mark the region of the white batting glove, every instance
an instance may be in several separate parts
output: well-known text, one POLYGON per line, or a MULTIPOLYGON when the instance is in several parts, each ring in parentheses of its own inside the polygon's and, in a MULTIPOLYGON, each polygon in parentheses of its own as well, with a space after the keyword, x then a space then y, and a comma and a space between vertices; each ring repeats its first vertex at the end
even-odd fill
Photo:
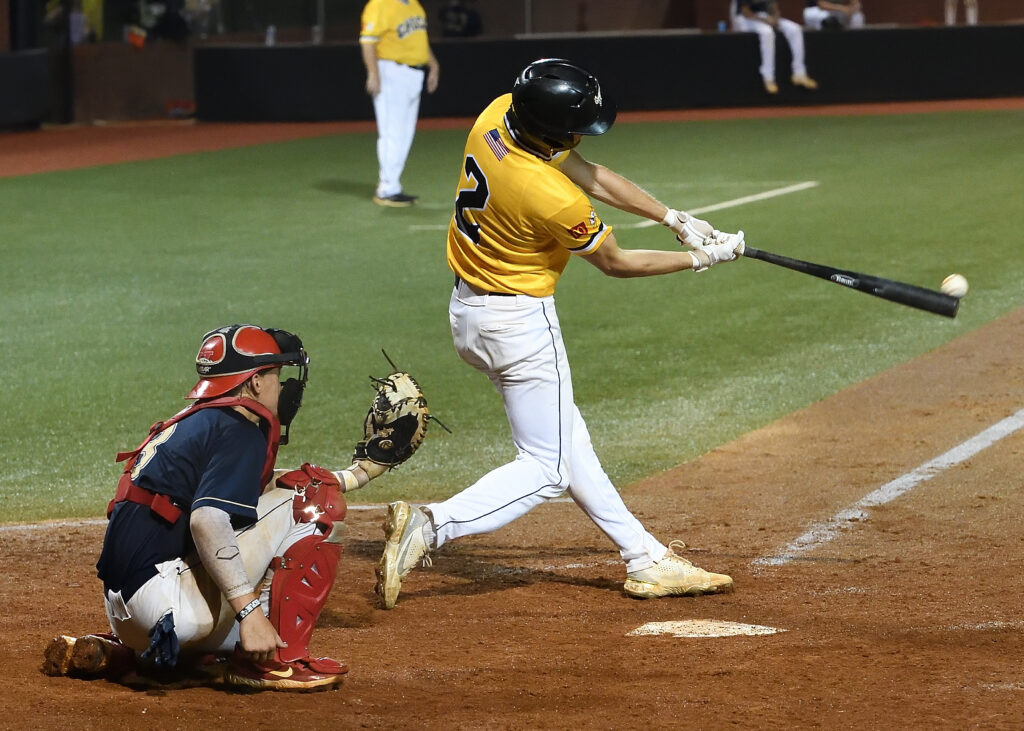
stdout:
POLYGON ((696 248, 702 245, 708 236, 713 236, 716 232, 708 222, 697 218, 683 211, 669 209, 661 223, 674 232, 678 241, 682 244, 692 248, 696 248))
POLYGON ((721 262, 731 261, 743 253, 745 246, 743 231, 740 231, 736 234, 725 234, 717 232, 716 242, 720 237, 721 241, 697 248, 689 253, 692 259, 694 272, 703 272, 715 264, 721 262))
POLYGON ((706 243, 705 245, 717 244, 724 245, 731 245, 735 255, 743 255, 745 250, 745 245, 744 232, 741 230, 735 234, 718 231, 714 231, 714 241, 706 243))

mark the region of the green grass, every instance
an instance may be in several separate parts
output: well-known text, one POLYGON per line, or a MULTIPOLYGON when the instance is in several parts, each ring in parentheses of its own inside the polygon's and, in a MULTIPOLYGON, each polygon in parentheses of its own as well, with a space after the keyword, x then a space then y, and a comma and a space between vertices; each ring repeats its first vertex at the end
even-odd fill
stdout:
MULTIPOLYGON (((451 284, 441 229, 448 220, 465 131, 419 132, 404 179, 407 189, 421 195, 421 206, 407 210, 378 209, 369 200, 377 173, 372 135, 347 135, 0 180, 0 245, 6 274, 0 296, 5 323, 0 336, 7 362, 5 418, 0 423, 0 522, 100 515, 120 473, 113 454, 137 444, 150 424, 175 412, 195 378, 192 358, 205 329, 242 320, 300 333, 314 359, 306 403, 278 463, 286 467, 307 460, 334 467, 346 465, 371 394, 368 377, 388 371, 380 348, 420 379, 435 412, 455 433, 434 429, 413 461, 352 498, 357 501, 427 500, 452 494, 514 455, 499 400, 484 377, 460 362, 451 345, 445 313, 451 284)), ((967 113, 620 125, 606 136, 585 141, 580 151, 633 179, 672 206, 694 208, 808 180, 820 181, 817 188, 708 215, 719 229, 744 229, 752 246, 932 287, 953 270, 967 275, 972 288, 956 321, 919 312, 756 261, 644 280, 612 280, 581 261, 570 263, 557 297, 580 405, 608 473, 619 486, 670 467, 872 375, 941 345, 1024 304, 1024 282, 1015 263, 1024 216, 1020 201, 1022 112, 967 113)), ((663 228, 622 228, 616 233, 624 248, 672 248, 675 243, 663 228)), ((611 224, 636 224, 635 218, 600 207, 611 224)))

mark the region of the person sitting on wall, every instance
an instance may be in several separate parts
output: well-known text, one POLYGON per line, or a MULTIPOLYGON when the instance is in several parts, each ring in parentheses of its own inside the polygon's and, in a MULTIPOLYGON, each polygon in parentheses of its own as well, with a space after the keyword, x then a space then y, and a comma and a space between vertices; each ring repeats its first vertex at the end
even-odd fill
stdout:
POLYGON ((814 30, 834 30, 863 28, 865 20, 859 0, 806 0, 806 6, 804 10, 804 24, 806 28, 814 30))

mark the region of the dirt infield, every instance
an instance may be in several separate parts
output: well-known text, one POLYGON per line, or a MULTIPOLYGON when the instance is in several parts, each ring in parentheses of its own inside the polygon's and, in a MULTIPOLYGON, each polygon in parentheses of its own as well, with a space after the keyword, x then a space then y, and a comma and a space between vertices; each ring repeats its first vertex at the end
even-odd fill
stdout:
POLYGON ((301 716, 305 728, 630 728, 651 723, 663 728, 1024 728, 1024 616, 1022 612, 1024 542, 1019 527, 1024 504, 1018 480, 1024 433, 1014 432, 961 464, 941 472, 790 564, 760 567, 754 561, 778 553, 810 527, 1016 412, 1022 407, 1024 312, 1017 312, 951 344, 783 419, 692 462, 624 490, 627 503, 658 536, 685 538, 696 563, 733 574, 737 588, 733 595, 641 602, 621 594, 622 568, 609 544, 571 503, 551 503, 495 534, 465 539, 439 551, 433 567, 411 573, 394 611, 374 608, 372 567, 382 548, 381 510, 352 511, 340 575, 314 638, 314 652, 344 659, 352 668, 343 690, 314 696, 239 695, 203 688, 158 693, 134 691, 108 682, 46 677, 37 672, 44 643, 57 631, 80 633, 105 628, 93 564, 102 536, 102 523, 0 529, 5 620, 1 627, 4 727, 183 728, 205 723, 270 729, 301 716), (691 639, 626 635, 645 623, 701 618, 755 624, 785 630, 770 636, 691 639))
MULTIPOLYGON (((313 652, 345 660, 352 669, 342 690, 315 695, 237 694, 209 688, 142 692, 111 683, 47 677, 38 672, 45 643, 55 634, 104 630, 106 623, 93 567, 102 537, 103 522, 0 527, 0 601, 6 609, 0 626, 3 728, 280 728, 334 729, 404 727, 436 729, 637 728, 782 728, 1024 729, 1024 637, 1020 469, 1024 430, 1009 429, 986 448, 947 468, 913 472, 1024 408, 1024 311, 1017 311, 944 347, 824 400, 679 467, 623 489, 625 501, 658 537, 685 539, 695 563, 735 577, 734 594, 693 599, 633 600, 622 594, 623 568, 607 539, 571 503, 550 503, 494 534, 463 539, 438 551, 432 567, 413 572, 394 611, 377 610, 372 593, 373 566, 383 547, 380 509, 352 511, 338 579, 313 639, 313 652), (757 561, 781 554, 798 536, 902 476, 918 474, 912 490, 863 514, 787 563, 766 565, 757 561), (691 619, 727 620, 781 629, 777 634, 696 639, 628 634, 645 623, 691 619)), ((9 162, 0 136, 0 161, 9 162)))

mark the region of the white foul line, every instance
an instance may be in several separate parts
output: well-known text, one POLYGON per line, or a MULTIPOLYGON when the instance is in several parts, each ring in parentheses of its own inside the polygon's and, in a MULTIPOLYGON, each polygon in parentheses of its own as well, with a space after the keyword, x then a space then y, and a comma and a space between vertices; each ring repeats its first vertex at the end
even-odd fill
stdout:
MULTIPOLYGON (((688 210, 689 214, 700 215, 772 198, 813 188, 819 185, 819 181, 806 181, 800 183, 726 201, 688 210)), ((645 220, 638 223, 626 224, 618 224, 616 228, 645 228, 661 224, 651 220, 645 220)))
MULTIPOLYGON (((806 181, 800 183, 759 193, 688 210, 692 215, 699 215, 776 197, 813 188, 819 185, 819 181, 806 181)), ((447 230, 449 223, 443 224, 414 224, 409 226, 409 231, 447 230)), ((618 229, 636 229, 649 227, 661 224, 652 220, 645 220, 637 223, 615 224, 618 229)))
POLYGON ((970 458, 998 441, 1024 427, 1024 408, 1004 419, 938 457, 887 483, 869 494, 853 505, 837 513, 826 521, 812 525, 810 529, 790 543, 781 555, 761 557, 752 562, 756 565, 780 566, 790 562, 800 554, 814 549, 836 538, 840 531, 848 527, 851 523, 868 518, 865 509, 882 505, 892 501, 945 470, 970 458))

